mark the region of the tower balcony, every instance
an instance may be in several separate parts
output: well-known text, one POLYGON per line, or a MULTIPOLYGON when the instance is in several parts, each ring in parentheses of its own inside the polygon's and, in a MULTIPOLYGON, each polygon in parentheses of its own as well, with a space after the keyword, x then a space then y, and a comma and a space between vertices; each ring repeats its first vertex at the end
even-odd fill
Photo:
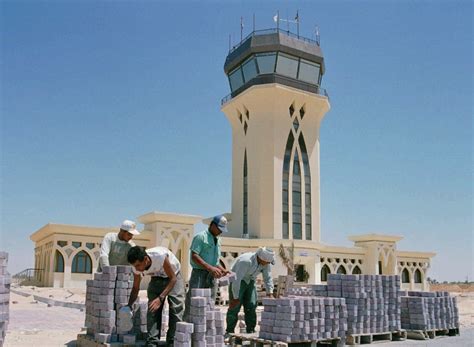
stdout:
POLYGON ((252 86, 256 85, 277 83, 328 97, 326 90, 321 87, 322 78, 325 69, 323 55, 318 41, 303 37, 281 29, 270 29, 254 31, 229 51, 224 66, 224 71, 228 77, 231 93, 221 100, 222 105, 252 86))

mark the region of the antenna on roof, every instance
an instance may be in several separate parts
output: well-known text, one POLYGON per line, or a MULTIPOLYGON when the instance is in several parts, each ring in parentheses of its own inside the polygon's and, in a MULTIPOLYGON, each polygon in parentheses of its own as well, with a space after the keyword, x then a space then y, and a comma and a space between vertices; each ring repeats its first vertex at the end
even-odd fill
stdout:
POLYGON ((279 23, 280 21, 279 10, 278 10, 276 15, 273 18, 274 22, 275 21, 277 25, 277 31, 279 31, 279 23))
POLYGON ((243 22, 243 18, 241 15, 240 26, 241 41, 242 43, 243 37, 243 30, 244 26, 243 22))
POLYGON ((299 27, 300 23, 299 14, 299 10, 297 10, 295 18, 295 20, 297 24, 297 35, 299 39, 299 27))
POLYGON ((318 25, 316 25, 315 28, 315 33, 316 41, 319 47, 320 45, 320 29, 318 25))
POLYGON ((255 30, 255 13, 253 13, 253 33, 255 30))

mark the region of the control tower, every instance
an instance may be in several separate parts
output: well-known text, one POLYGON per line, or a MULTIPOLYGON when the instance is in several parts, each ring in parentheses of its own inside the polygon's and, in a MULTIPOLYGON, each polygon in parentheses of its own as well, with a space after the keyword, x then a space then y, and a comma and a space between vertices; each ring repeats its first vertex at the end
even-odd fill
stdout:
POLYGON ((330 107, 328 95, 321 85, 325 70, 324 59, 319 42, 289 33, 280 29, 253 31, 228 53, 224 67, 232 92, 222 100, 222 108, 232 127, 232 206, 228 237, 320 241, 320 188, 319 133, 321 121, 330 107))

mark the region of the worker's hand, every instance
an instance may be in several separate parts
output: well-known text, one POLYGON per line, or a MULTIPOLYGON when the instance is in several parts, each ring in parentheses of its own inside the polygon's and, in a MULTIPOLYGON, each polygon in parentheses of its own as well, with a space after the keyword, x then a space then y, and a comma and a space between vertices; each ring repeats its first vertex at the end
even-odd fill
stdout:
POLYGON ((154 312, 158 310, 162 304, 160 297, 157 297, 149 303, 149 308, 150 312, 154 312))
POLYGON ((232 299, 229 303, 229 309, 232 309, 238 305, 239 305, 240 301, 239 299, 232 299))
POLYGON ((224 276, 224 272, 220 269, 217 267, 210 267, 209 271, 214 278, 220 278, 224 276))

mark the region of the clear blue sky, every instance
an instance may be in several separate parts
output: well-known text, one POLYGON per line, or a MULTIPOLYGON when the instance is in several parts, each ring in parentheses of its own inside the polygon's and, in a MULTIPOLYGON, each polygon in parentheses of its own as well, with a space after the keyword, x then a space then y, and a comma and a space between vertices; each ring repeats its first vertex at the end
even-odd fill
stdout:
POLYGON ((327 65, 323 83, 330 93, 332 109, 323 121, 321 132, 321 190, 322 242, 348 246, 347 235, 372 232, 401 235, 400 249, 436 252, 430 276, 440 280, 473 279, 472 158, 472 74, 473 10, 471 1, 374 1, 241 2, 196 1, 190 2, 112 1, 1 1, 1 147, 1 248, 11 252, 11 273, 33 265, 33 245, 28 236, 47 222, 115 227, 125 218, 134 218, 152 210, 208 215, 230 211, 231 191, 231 128, 220 108, 220 99, 230 92, 223 70, 230 32, 238 41, 240 16, 244 16, 244 35, 251 31, 252 13, 256 14, 257 29, 273 27, 272 17, 279 8, 282 17, 293 16, 299 8, 302 34, 311 38, 316 23, 321 27, 321 42, 327 65))

